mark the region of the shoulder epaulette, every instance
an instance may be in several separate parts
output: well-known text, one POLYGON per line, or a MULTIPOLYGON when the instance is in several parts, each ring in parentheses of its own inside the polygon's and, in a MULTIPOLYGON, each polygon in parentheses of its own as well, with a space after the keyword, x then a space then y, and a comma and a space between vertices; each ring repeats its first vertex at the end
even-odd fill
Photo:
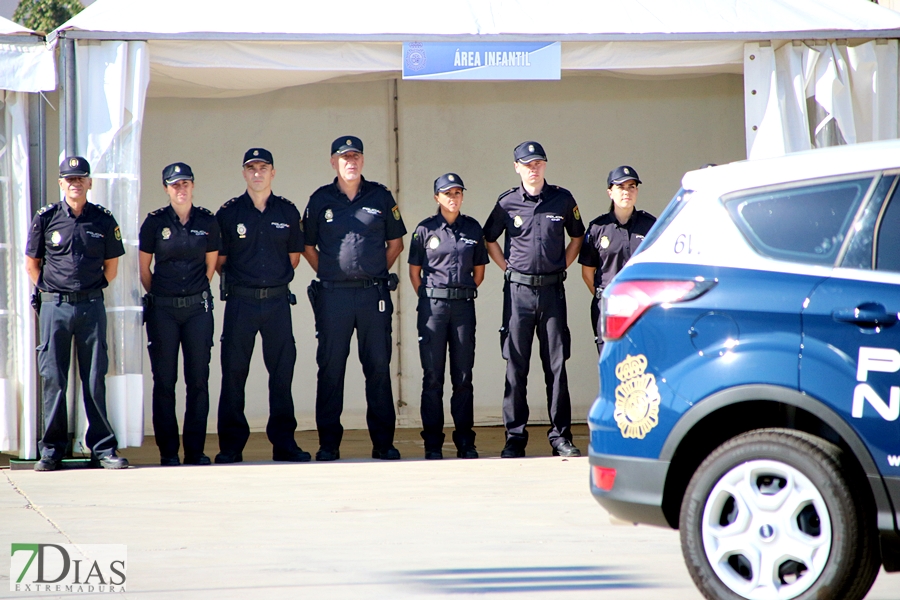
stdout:
POLYGON ((518 185, 500 194, 499 198, 498 196, 498 200, 499 200, 510 194, 514 192, 518 189, 518 185))
POLYGON ((60 204, 58 203, 52 203, 54 204, 49 204, 45 206, 38 210, 40 211, 36 214, 41 215, 49 211, 55 207, 56 207, 60 204))
POLYGON ((234 204, 238 199, 238 196, 227 201, 223 204, 221 208, 225 208, 230 206, 234 204))
POLYGON ((277 196, 273 194, 274 197, 277 198, 282 201, 291 206, 294 206, 294 203, 291 201, 283 197, 279 196, 277 196))
POLYGON ((105 207, 101 205, 95 205, 96 207, 106 214, 110 216, 113 216, 110 210, 105 207))
POLYGON ((162 214, 166 207, 165 206, 150 212, 148 216, 158 216, 162 214))
POLYGON ((204 207, 195 205, 195 208, 199 210, 200 212, 210 216, 214 216, 212 212, 208 209, 204 207))

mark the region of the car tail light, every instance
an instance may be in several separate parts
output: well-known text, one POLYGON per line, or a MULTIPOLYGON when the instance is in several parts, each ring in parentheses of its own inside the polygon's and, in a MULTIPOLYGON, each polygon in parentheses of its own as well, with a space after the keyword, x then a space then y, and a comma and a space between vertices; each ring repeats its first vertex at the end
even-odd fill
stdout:
POLYGON ((592 469, 593 483, 595 487, 607 492, 611 491, 614 485, 616 474, 616 469, 598 466, 593 466, 592 469))
POLYGON ((604 291, 603 297, 601 325, 603 338, 607 340, 616 340, 623 336, 633 323, 648 309, 656 305, 665 306, 694 299, 698 297, 715 285, 715 281, 697 280, 640 280, 614 283, 611 287, 604 291))

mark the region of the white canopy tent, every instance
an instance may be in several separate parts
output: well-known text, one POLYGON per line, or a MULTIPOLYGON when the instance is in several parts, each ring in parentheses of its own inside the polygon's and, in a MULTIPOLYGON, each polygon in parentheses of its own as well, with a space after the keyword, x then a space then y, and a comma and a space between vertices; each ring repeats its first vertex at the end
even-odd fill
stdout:
MULTIPOLYGON (((768 156, 826 144, 898 137, 898 46, 900 15, 864 0, 609 0, 587 3, 577 0, 448 0, 444 2, 347 0, 338 4, 299 0, 261 0, 250 5, 234 0, 99 0, 50 35, 51 42, 60 43, 69 86, 64 85, 67 111, 64 146, 85 155, 95 167, 94 200, 109 206, 118 217, 129 249, 112 292, 112 357, 110 393, 110 411, 119 434, 130 445, 140 444, 140 326, 137 316, 139 289, 136 244, 140 210, 141 136, 146 98, 224 99, 260 94, 290 87, 323 82, 362 82, 400 77, 403 42, 562 41, 562 76, 603 72, 629 77, 664 78, 728 73, 744 75, 746 155, 768 156)), ((407 318, 400 342, 415 348, 414 329, 407 318)), ((417 406, 417 390, 406 387, 399 400, 417 406)), ((399 301, 414 306, 404 288, 399 301)))
MULTIPOLYGON (((33 458, 36 450, 37 406, 31 399, 36 398, 35 325, 29 301, 32 286, 25 270, 25 246, 30 220, 33 213, 29 134, 29 114, 39 102, 31 102, 30 93, 52 90, 56 87, 56 73, 53 53, 46 46, 42 35, 0 17, 0 451, 18 451, 21 458, 33 458)), ((35 167, 38 182, 44 176, 39 159, 35 167)))

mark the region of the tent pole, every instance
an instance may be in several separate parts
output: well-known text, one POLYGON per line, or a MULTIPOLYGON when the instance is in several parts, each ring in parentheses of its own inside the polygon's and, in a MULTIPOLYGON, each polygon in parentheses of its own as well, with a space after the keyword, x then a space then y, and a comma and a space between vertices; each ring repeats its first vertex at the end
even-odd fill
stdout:
POLYGON ((60 130, 60 151, 65 156, 78 155, 77 138, 77 97, 75 53, 75 40, 60 36, 60 43, 60 71, 62 76, 60 83, 62 88, 60 130))
MULTIPOLYGON (((31 212, 35 213, 47 202, 46 129, 46 115, 45 100, 41 92, 28 94, 29 185, 31 205, 31 212)), ((26 400, 33 402, 35 407, 34 433, 34 456, 40 456, 39 441, 42 437, 43 427, 42 383, 38 368, 34 371, 34 397, 26 400)), ((38 321, 34 319, 34 331, 35 339, 40 340, 38 321)))
MULTIPOLYGON (((398 89, 398 80, 394 77, 389 88, 391 107, 391 119, 392 137, 389 144, 393 155, 393 192, 396 202, 400 205, 400 177, 399 134, 398 89)), ((403 357, 401 344, 402 336, 402 319, 398 318, 395 323, 396 330, 397 350, 397 412, 398 422, 402 425, 406 423, 407 417, 405 408, 407 404, 403 397, 402 375, 403 371, 403 357)), ((402 294, 398 293, 396 297, 395 314, 399 317, 402 313, 402 294)))

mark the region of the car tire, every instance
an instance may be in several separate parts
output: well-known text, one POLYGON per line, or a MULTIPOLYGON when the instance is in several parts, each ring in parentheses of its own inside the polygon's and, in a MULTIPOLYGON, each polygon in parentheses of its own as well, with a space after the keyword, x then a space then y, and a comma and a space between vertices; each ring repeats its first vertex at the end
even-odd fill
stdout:
POLYGON ((880 564, 875 526, 865 499, 854 495, 854 482, 850 481, 842 465, 843 452, 839 447, 807 433, 784 429, 764 429, 742 434, 721 445, 705 459, 692 477, 682 503, 680 517, 681 543, 686 565, 697 587, 707 598, 759 600, 765 598, 809 600, 823 598, 854 600, 864 598, 877 575, 880 564))

